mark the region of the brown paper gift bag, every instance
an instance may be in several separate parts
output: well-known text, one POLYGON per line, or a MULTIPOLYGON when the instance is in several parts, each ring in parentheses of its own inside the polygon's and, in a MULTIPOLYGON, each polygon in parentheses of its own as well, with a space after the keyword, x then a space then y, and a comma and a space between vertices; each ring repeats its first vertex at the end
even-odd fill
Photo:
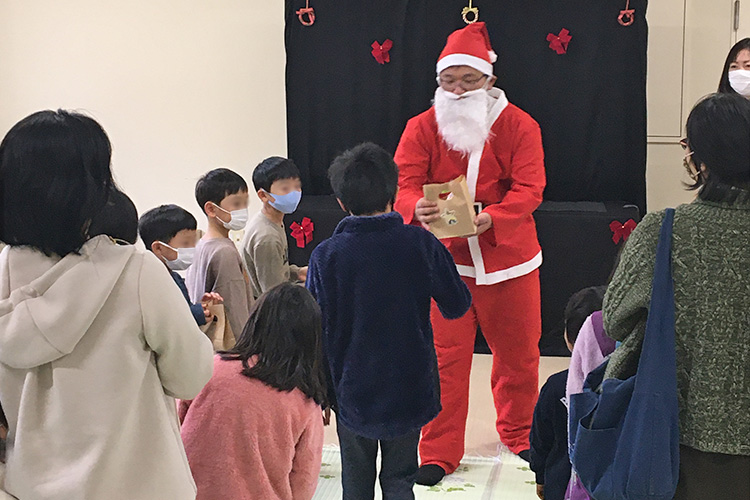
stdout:
POLYGON ((438 238, 444 238, 465 237, 475 235, 477 230, 474 223, 475 213, 472 201, 465 178, 463 175, 447 183, 423 185, 423 194, 427 200, 437 202, 440 215, 440 219, 430 224, 430 231, 438 238))
POLYGON ((209 307, 210 312, 215 316, 214 321, 200 327, 203 332, 211 339, 215 351, 228 350, 235 346, 236 341, 229 322, 226 317, 225 309, 223 304, 216 304, 209 307))

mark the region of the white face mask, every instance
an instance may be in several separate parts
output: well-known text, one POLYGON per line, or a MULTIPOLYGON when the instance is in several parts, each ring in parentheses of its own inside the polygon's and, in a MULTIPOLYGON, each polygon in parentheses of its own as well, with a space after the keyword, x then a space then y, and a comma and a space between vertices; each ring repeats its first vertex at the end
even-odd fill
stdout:
POLYGON ((180 248, 176 249, 165 243, 159 242, 164 246, 178 253, 177 259, 169 261, 165 258, 166 265, 170 270, 177 271, 185 270, 191 266, 194 260, 195 248, 180 248))
POLYGON ((746 98, 750 98, 750 70, 733 70, 728 73, 730 85, 736 92, 746 98))
POLYGON ((215 204, 214 205, 215 207, 229 214, 231 218, 229 222, 225 222, 217 217, 217 220, 227 229, 236 231, 244 229, 249 219, 248 208, 232 211, 228 211, 215 204))

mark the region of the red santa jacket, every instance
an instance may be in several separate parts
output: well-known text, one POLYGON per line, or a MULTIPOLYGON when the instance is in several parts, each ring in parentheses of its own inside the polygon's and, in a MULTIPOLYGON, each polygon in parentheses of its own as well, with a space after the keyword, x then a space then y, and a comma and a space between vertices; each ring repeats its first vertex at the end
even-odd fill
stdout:
POLYGON ((417 201, 423 197, 422 185, 447 182, 461 175, 466 176, 470 194, 492 218, 492 228, 478 237, 446 239, 442 240, 453 256, 460 275, 475 278, 477 285, 490 285, 528 274, 542 265, 542 256, 532 212, 541 204, 545 181, 544 159, 540 128, 533 118, 517 107, 509 103, 503 91, 494 87, 488 92, 497 100, 490 111, 491 129, 490 137, 482 149, 466 155, 448 148, 438 131, 434 107, 413 118, 408 122, 395 155, 395 160, 399 168, 399 190, 395 207, 407 223, 415 223, 414 211, 417 201))

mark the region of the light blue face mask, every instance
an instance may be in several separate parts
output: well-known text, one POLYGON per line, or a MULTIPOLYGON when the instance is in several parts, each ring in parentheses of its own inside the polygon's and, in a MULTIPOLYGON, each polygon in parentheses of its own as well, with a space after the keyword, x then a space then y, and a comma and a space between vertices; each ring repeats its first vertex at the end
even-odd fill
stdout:
POLYGON ((285 214, 290 214, 297 210, 302 195, 302 191, 296 190, 284 195, 280 195, 269 193, 265 191, 267 195, 269 195, 275 199, 275 201, 269 201, 270 205, 277 210, 285 214))

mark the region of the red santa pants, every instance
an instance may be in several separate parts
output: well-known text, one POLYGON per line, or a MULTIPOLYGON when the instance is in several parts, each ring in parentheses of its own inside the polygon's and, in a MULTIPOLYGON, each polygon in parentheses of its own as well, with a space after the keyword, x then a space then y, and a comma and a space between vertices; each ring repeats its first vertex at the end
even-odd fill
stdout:
POLYGON ((475 338, 478 323, 493 354, 491 382, 497 416, 496 427, 502 442, 515 453, 529 448, 529 434, 538 391, 539 342, 541 333, 540 290, 538 269, 530 274, 493 285, 477 286, 472 278, 464 278, 472 294, 473 302, 471 309, 462 318, 455 320, 444 319, 433 302, 431 315, 440 376, 442 412, 423 429, 419 448, 422 464, 437 464, 448 473, 455 471, 464 453, 465 430, 468 411, 469 384, 475 338))

